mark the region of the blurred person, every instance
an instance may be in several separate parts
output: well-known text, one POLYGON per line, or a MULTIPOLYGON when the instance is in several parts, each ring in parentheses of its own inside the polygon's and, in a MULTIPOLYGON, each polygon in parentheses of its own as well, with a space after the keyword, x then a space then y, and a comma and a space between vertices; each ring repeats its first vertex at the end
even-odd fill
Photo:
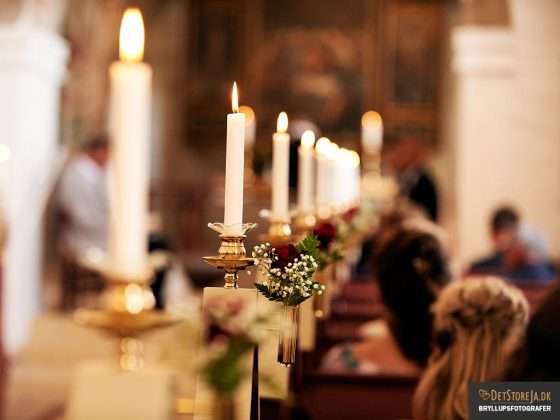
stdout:
POLYGON ((401 136, 387 135, 384 140, 383 155, 383 163, 391 173, 395 176, 396 180, 400 187, 401 195, 424 211, 429 218, 433 221, 437 221, 439 214, 439 197, 436 184, 426 165, 428 149, 426 141, 416 136, 401 136))
POLYGON ((523 342, 510 361, 510 366, 504 380, 513 381, 560 381, 560 362, 558 358, 560 351, 560 299, 560 286, 551 289, 534 313, 529 322, 523 342))
POLYGON ((497 274, 503 269, 504 259, 504 251, 514 242, 520 223, 520 217, 517 211, 513 207, 507 206, 503 206, 496 209, 493 213, 490 220, 490 238, 493 245, 493 250, 491 254, 474 262, 469 269, 470 274, 497 274))
POLYGON ((522 226, 517 232, 511 243, 503 252, 503 267, 501 273, 504 277, 520 285, 525 284, 547 284, 554 280, 555 274, 554 270, 548 261, 546 241, 536 232, 526 226, 522 226))
POLYGON ((381 294, 382 300, 386 310, 382 321, 376 323, 375 330, 367 339, 355 344, 345 344, 332 348, 324 359, 322 365, 327 370, 355 371, 377 373, 386 373, 411 376, 418 375, 426 364, 431 351, 432 319, 430 308, 437 297, 439 292, 449 281, 449 274, 447 262, 439 242, 433 235, 415 230, 404 229, 392 235, 381 248, 375 258, 375 271, 381 294))
POLYGON ((522 338, 529 314, 528 302, 520 290, 497 278, 488 277, 469 279, 452 284, 442 291, 433 307, 434 321, 434 349, 425 372, 416 390, 413 409, 415 420, 466 420, 468 416, 468 387, 471 382, 476 383, 500 379, 504 373, 508 359, 522 338))
POLYGON ((63 248, 67 256, 77 261, 93 250, 105 253, 107 246, 109 211, 109 205, 107 191, 107 165, 109 158, 109 142, 106 134, 100 134, 91 139, 76 156, 71 159, 64 172, 59 187, 59 199, 61 211, 65 221, 62 234, 63 248))
POLYGON ((92 270, 87 268, 83 261, 90 261, 94 263, 106 254, 108 230, 109 206, 107 191, 107 166, 109 159, 109 142, 106 134, 99 134, 94 137, 76 154, 71 158, 62 175, 58 188, 59 211, 61 222, 61 239, 60 243, 62 288, 61 305, 62 310, 72 310, 79 304, 78 299, 88 292, 97 293, 103 288, 103 282, 99 275, 92 270))

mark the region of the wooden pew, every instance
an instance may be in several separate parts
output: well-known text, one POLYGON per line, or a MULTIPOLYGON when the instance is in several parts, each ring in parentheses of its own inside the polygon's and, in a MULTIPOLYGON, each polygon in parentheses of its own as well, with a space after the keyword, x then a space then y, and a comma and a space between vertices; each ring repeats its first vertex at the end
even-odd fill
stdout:
POLYGON ((407 419, 412 418, 411 408, 414 390, 418 381, 417 377, 408 377, 354 374, 344 374, 321 372, 317 372, 306 376, 300 390, 302 407, 311 420, 356 420, 367 419, 384 420, 407 419))

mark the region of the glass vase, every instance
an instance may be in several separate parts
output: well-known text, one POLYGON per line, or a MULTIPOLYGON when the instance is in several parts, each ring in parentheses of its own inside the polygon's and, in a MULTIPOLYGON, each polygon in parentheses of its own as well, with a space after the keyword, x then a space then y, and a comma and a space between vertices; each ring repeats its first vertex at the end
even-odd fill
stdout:
POLYGON ((298 332, 299 308, 299 304, 295 306, 283 306, 285 323, 280 331, 278 349, 278 362, 286 366, 289 366, 295 363, 298 332))
POLYGON ((236 420, 235 400, 233 396, 229 395, 215 395, 213 400, 212 407, 212 413, 211 420, 236 420))

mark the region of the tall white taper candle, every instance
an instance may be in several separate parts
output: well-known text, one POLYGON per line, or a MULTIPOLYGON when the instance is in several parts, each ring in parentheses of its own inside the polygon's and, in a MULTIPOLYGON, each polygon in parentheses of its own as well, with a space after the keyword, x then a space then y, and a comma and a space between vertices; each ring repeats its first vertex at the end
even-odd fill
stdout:
POLYGON ((315 141, 315 136, 312 130, 306 130, 302 136, 298 152, 299 161, 298 174, 298 207, 299 211, 305 213, 312 212, 314 208, 313 201, 314 188, 313 187, 314 178, 313 173, 314 168, 313 161, 313 149, 315 141))
POLYGON ((362 122, 362 150, 367 153, 379 153, 382 147, 383 129, 383 124, 381 116, 376 111, 367 111, 362 117, 361 124, 362 122))
POLYGON ((233 113, 227 114, 226 163, 225 187, 224 224, 224 233, 227 235, 242 235, 243 203, 244 169, 244 146, 245 124, 245 114, 239 112, 237 86, 234 81, 232 92, 232 107, 233 113))
POLYGON ((272 183, 272 207, 271 220, 286 222, 290 221, 289 210, 289 159, 290 137, 287 132, 288 124, 288 118, 286 112, 281 112, 278 117, 277 122, 277 131, 273 136, 273 160, 272 183))
POLYGON ((109 131, 112 142, 111 177, 111 210, 109 240, 109 248, 111 269, 115 275, 129 278, 142 277, 147 273, 147 246, 149 171, 149 140, 151 112, 151 87, 152 71, 150 66, 142 62, 144 42, 144 30, 141 12, 137 9, 126 9, 122 20, 120 34, 120 61, 112 64, 109 71, 110 85, 110 104, 109 131))

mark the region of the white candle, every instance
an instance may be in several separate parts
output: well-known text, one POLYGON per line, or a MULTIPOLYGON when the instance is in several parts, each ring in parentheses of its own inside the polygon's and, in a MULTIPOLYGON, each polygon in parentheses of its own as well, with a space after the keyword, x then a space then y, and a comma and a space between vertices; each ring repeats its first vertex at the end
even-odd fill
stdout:
POLYGON ((337 206, 340 202, 340 197, 343 193, 345 186, 341 182, 339 174, 339 164, 338 159, 340 148, 336 143, 330 142, 327 151, 327 166, 328 176, 327 174, 328 182, 326 183, 327 197, 327 204, 330 210, 337 206))
POLYGON ((315 140, 315 136, 312 130, 306 130, 302 136, 298 152, 299 159, 298 176, 298 206, 300 211, 304 213, 311 212, 313 211, 313 151, 315 140))
POLYGON ((360 158, 358 153, 354 151, 350 151, 350 161, 352 193, 350 197, 350 205, 353 206, 359 205, 361 194, 360 188, 361 184, 360 167, 360 158))
POLYGON ((239 112, 237 86, 234 81, 232 92, 232 107, 233 113, 227 115, 226 162, 225 187, 224 224, 224 234, 229 235, 242 235, 243 205, 244 165, 245 114, 239 112))
POLYGON ((112 64, 109 71, 110 85, 110 100, 109 131, 112 143, 112 152, 111 168, 112 178, 110 230, 109 235, 110 240, 109 247, 111 268, 115 274, 131 278, 144 276, 147 268, 147 245, 149 170, 149 141, 151 110, 151 87, 152 71, 150 66, 142 62, 144 43, 144 27, 140 9, 132 8, 126 10, 122 20, 120 32, 120 61, 112 64))
POLYGON ((316 152, 317 170, 317 180, 316 205, 317 209, 320 213, 324 213, 328 211, 329 205, 330 174, 330 165, 328 156, 331 142, 328 138, 324 137, 317 140, 315 148, 316 152))
POLYGON ((239 111, 245 115, 245 148, 248 149, 252 148, 254 145, 256 137, 256 120, 254 111, 251 107, 246 105, 239 106, 239 111))
POLYGON ((362 122, 362 150, 367 153, 379 153, 382 147, 383 125, 381 116, 376 111, 367 111, 362 117, 361 124, 362 122))
POLYGON ((286 112, 281 112, 278 117, 277 122, 277 131, 273 135, 273 159, 272 182, 272 208, 271 219, 277 221, 282 221, 289 222, 289 159, 290 137, 287 132, 288 126, 288 118, 286 112))

